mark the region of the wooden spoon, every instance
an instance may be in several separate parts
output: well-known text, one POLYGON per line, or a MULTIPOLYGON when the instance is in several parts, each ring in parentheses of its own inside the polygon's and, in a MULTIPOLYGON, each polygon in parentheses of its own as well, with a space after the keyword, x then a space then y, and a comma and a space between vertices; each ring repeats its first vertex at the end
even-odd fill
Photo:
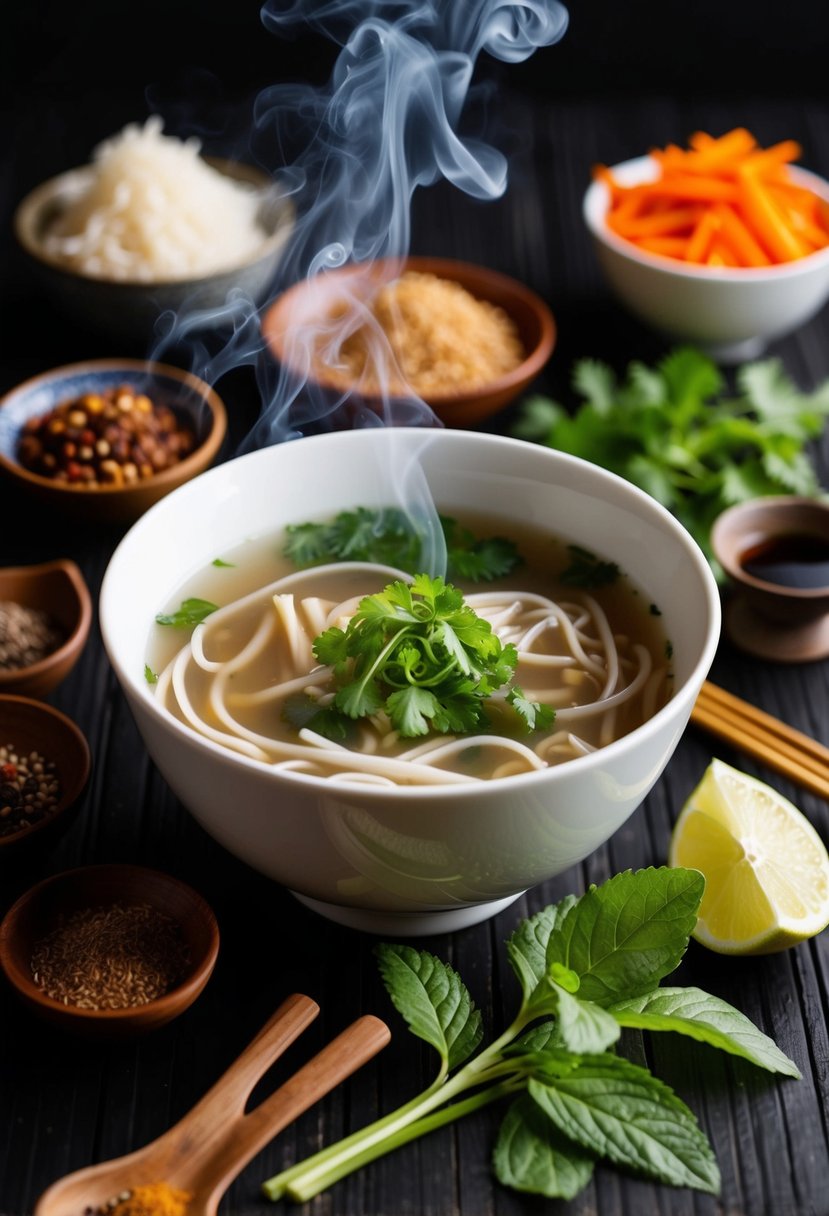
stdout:
POLYGON ((154 1141, 131 1154, 76 1171, 53 1183, 39 1198, 33 1216, 83 1216, 84 1211, 105 1205, 110 1198, 141 1185, 162 1182, 191 1194, 187 1216, 213 1216, 226 1189, 245 1165, 282 1129, 384 1047, 391 1036, 386 1024, 371 1015, 361 1017, 332 1041, 251 1112, 244 1114, 245 1105, 256 1082, 319 1013, 319 1006, 307 996, 297 994, 289 997, 221 1078, 180 1121, 154 1141))

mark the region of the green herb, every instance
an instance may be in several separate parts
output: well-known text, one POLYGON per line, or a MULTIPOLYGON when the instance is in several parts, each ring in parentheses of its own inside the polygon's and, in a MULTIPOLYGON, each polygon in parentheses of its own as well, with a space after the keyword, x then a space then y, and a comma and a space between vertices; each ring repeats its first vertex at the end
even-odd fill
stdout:
MULTIPOLYGON (((378 509, 358 508, 354 511, 342 512, 331 522, 291 525, 286 530, 285 555, 300 566, 339 561, 366 561, 393 566, 411 573, 422 564, 421 553, 423 537, 405 512, 395 508, 378 509)), ((502 537, 479 538, 449 517, 439 516, 447 551, 447 576, 474 581, 490 581, 511 572, 522 560, 514 542, 502 537)))
POLYGON ((183 601, 177 611, 171 614, 157 614, 155 619, 158 624, 178 628, 188 628, 200 623, 209 615, 218 609, 218 605, 199 598, 188 598, 183 601))
MULTIPOLYGON (((517 663, 516 647, 502 643, 489 624, 471 609, 455 586, 419 573, 410 585, 398 580, 376 594, 364 597, 346 629, 330 628, 316 639, 312 648, 320 663, 332 666, 337 690, 331 708, 350 721, 371 716, 383 709, 400 735, 409 738, 430 733, 466 733, 487 724, 484 703, 490 695, 509 681, 517 663)), ((526 700, 519 689, 512 689, 508 699, 527 730, 552 721, 553 711, 526 700)), ((330 718, 313 721, 320 733, 330 734, 330 718)))
POLYGON ((581 359, 574 367, 573 386, 583 399, 574 413, 548 398, 536 396, 526 400, 515 434, 575 455, 607 468, 639 486, 672 511, 705 551, 719 578, 722 574, 713 558, 709 536, 714 519, 728 506, 757 496, 787 494, 814 496, 820 492, 817 478, 805 448, 820 436, 829 411, 829 380, 810 394, 800 392, 785 373, 780 360, 772 359, 744 365, 735 372, 736 393, 727 393, 724 378, 714 363, 700 352, 686 347, 675 350, 653 367, 632 361, 620 383, 608 365, 581 359))
POLYGON ((589 589, 604 587, 615 583, 621 574, 617 563, 602 560, 588 550, 572 544, 567 547, 572 562, 560 575, 562 583, 589 589))
POLYGON ((217 558, 212 561, 212 566, 219 568, 231 568, 235 567, 235 563, 232 563, 220 558, 217 558))
POLYGON ((152 685, 156 684, 158 680, 158 676, 149 665, 145 664, 144 669, 144 674, 145 680, 148 684, 152 685))
POLYGON ((553 1198, 573 1198, 588 1182, 598 1159, 660 1182, 718 1194, 720 1177, 714 1153, 690 1109, 658 1077, 614 1052, 622 1027, 675 1032, 740 1057, 771 1072, 798 1078, 798 1068, 738 1010, 697 988, 659 987, 660 981, 679 965, 696 920, 705 880, 697 871, 663 867, 622 873, 578 898, 571 896, 520 923, 507 943, 508 958, 521 984, 522 998, 517 1016, 505 1032, 484 1048, 481 1018, 458 974, 434 956, 408 946, 381 944, 376 950, 385 987, 412 1032, 435 1048, 440 1062, 433 1084, 403 1107, 266 1181, 262 1191, 273 1200, 285 1196, 302 1203, 374 1158, 497 1100, 512 1096, 495 1145, 492 1168, 503 1185, 553 1198))

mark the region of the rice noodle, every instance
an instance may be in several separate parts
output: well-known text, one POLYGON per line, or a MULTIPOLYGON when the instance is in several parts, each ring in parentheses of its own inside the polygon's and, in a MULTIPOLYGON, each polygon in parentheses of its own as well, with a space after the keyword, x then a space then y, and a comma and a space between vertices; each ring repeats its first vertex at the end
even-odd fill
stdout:
MULTIPOLYGON (((340 563, 290 574, 212 613, 160 674, 155 692, 165 707, 206 738, 280 770, 345 782, 380 786, 403 784, 456 785, 529 773, 591 753, 654 712, 665 693, 666 667, 654 664, 649 648, 621 633, 615 637, 606 613, 593 596, 571 593, 560 603, 539 594, 489 590, 465 596, 470 607, 489 622, 502 641, 514 644, 518 653, 516 680, 530 697, 556 707, 554 730, 522 740, 492 731, 456 736, 444 735, 412 740, 400 738, 384 710, 357 723, 358 741, 347 746, 305 726, 289 737, 266 734, 262 721, 276 724, 286 697, 303 693, 322 710, 334 697, 332 669, 315 663, 312 643, 322 630, 337 622, 344 627, 359 605, 362 594, 335 600, 316 593, 334 587, 345 571, 366 581, 367 594, 394 578, 408 578, 403 572, 366 563, 340 563)), ((494 722, 508 710, 503 689, 490 702, 494 722)))

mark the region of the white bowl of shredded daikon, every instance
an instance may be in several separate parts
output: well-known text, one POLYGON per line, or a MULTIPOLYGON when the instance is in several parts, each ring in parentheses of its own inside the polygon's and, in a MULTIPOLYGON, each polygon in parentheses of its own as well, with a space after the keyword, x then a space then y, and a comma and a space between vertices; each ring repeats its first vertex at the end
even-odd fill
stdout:
POLYGON ((73 319, 112 336, 146 344, 157 320, 165 314, 178 318, 184 311, 206 328, 221 324, 226 317, 231 293, 259 305, 267 291, 293 225, 293 207, 266 173, 244 162, 202 157, 199 142, 162 135, 160 118, 153 116, 142 126, 131 125, 95 149, 90 164, 61 173, 37 187, 20 202, 14 217, 15 236, 55 304, 69 311, 73 319))

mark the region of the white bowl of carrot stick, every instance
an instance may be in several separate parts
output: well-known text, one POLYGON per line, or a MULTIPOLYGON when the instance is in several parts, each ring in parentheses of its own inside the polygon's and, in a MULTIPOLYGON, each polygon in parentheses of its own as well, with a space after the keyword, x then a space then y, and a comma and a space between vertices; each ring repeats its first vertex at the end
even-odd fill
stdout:
POLYGON ((701 132, 692 135, 687 148, 672 145, 611 167, 597 166, 584 199, 583 213, 602 268, 612 289, 636 316, 673 339, 692 342, 723 363, 734 363, 761 354, 769 342, 793 331, 813 317, 829 298, 829 182, 793 164, 802 149, 793 139, 763 149, 747 129, 737 128, 717 138, 701 132))

